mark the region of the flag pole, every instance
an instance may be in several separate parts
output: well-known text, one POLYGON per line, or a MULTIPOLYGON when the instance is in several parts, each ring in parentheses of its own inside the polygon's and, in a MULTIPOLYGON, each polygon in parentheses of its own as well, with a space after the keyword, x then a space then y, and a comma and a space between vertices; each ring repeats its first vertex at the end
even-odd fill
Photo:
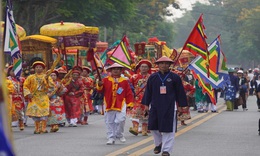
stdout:
POLYGON ((99 80, 101 81, 102 79, 100 72, 99 72, 97 64, 95 58, 94 58, 93 62, 94 60, 94 64, 96 68, 99 80))
POLYGON ((77 49, 77 66, 79 66, 79 49, 77 49))

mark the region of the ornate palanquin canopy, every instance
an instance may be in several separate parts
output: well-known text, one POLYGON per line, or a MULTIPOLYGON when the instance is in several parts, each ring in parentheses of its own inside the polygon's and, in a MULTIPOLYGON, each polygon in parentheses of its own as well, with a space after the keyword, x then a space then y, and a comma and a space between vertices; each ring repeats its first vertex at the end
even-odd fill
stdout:
POLYGON ((53 44, 56 44, 57 43, 57 39, 50 37, 42 35, 32 35, 30 36, 26 36, 25 38, 21 39, 21 41, 33 39, 32 40, 42 41, 40 42, 45 42, 53 44))
POLYGON ((24 37, 26 38, 21 39, 21 47, 23 59, 24 60, 28 62, 33 58, 35 57, 39 57, 43 59, 46 65, 47 69, 50 67, 52 60, 53 62, 52 53, 52 48, 56 46, 57 40, 57 39, 51 37, 40 35, 33 35, 29 36, 24 37))
POLYGON ((85 29, 85 33, 94 34, 99 34, 99 28, 98 27, 94 27, 86 26, 85 29))
POLYGON ((82 23, 65 22, 59 22, 61 23, 57 23, 49 24, 45 25, 40 28, 40 33, 41 35, 52 36, 71 36, 81 34, 85 32, 85 25, 81 24, 82 23))

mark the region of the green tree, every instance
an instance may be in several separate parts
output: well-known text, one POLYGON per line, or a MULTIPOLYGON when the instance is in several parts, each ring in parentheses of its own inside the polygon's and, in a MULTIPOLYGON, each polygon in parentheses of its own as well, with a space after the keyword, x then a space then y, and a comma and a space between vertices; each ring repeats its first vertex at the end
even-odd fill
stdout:
MULTIPOLYGON (((260 34, 259 27, 260 25, 258 21, 260 20, 260 12, 259 8, 260 4, 260 1, 256 0, 243 0, 238 1, 232 0, 225 0, 224 5, 226 12, 227 17, 231 17, 225 19, 226 22, 231 25, 232 29, 228 30, 233 33, 232 34, 232 41, 234 41, 233 46, 235 50, 234 59, 240 62, 249 62, 249 60, 253 60, 259 64, 260 63, 258 60, 260 59, 259 50, 260 46, 259 44, 260 34), (227 9, 231 7, 233 9, 227 9)), ((243 64, 243 65, 248 66, 247 64, 243 64)))
POLYGON ((57 13, 57 9, 60 5, 62 3, 58 0, 13 0, 14 12, 14 16, 17 24, 21 25, 26 30, 27 34, 31 35, 32 34, 36 34, 39 32, 39 28, 43 25, 51 22, 61 15, 57 13))
POLYGON ((112 44, 116 40, 121 38, 123 34, 133 37, 133 41, 147 40, 149 37, 158 36, 165 36, 162 39, 170 43, 174 34, 171 34, 173 30, 161 30, 161 28, 173 29, 169 23, 165 23, 164 17, 170 14, 165 8, 171 4, 177 8, 179 6, 172 0, 101 0, 78 0, 76 1, 66 0, 13 0, 14 12, 14 16, 17 24, 21 25, 27 31, 27 35, 38 34, 41 26, 51 23, 56 23, 61 21, 68 22, 77 22, 82 23, 88 26, 96 26, 100 28, 100 35, 104 34, 103 30, 106 28, 108 36, 107 41, 112 44))
POLYGON ((222 44, 222 48, 228 59, 228 63, 233 64, 238 64, 241 62, 243 62, 242 66, 249 66, 251 60, 256 62, 260 59, 259 50, 259 29, 260 23, 258 22, 260 18, 259 8, 260 4, 260 0, 227 0, 223 1, 215 0, 210 0, 210 5, 205 5, 198 3, 194 4, 193 10, 186 13, 183 18, 178 19, 174 24, 176 28, 177 39, 175 39, 175 45, 182 46, 188 37, 189 34, 200 14, 203 13, 204 15, 204 24, 206 28, 205 32, 208 38, 207 41, 209 43, 214 39, 221 33, 222 44))

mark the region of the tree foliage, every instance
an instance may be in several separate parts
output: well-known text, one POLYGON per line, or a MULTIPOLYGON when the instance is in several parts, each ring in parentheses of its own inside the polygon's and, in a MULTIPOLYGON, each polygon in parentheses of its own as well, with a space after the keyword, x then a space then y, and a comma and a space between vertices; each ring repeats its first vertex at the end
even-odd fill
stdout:
MULTIPOLYGON (((170 47, 181 48, 188 37, 200 14, 204 13, 204 23, 206 27, 206 33, 208 37, 207 42, 209 43, 220 34, 222 39, 222 48, 228 59, 228 63, 248 62, 250 60, 259 63, 260 57, 259 52, 260 46, 259 42, 260 38, 260 33, 259 29, 260 25, 260 0, 209 0, 210 5, 205 5, 198 3, 194 5, 193 10, 189 11, 181 18, 174 23, 169 23, 165 21, 165 16, 171 16, 166 7, 172 4, 175 8, 179 8, 178 4, 174 3, 176 0, 86 0, 79 0, 75 1, 69 0, 12 0, 14 8, 14 14, 16 23, 24 27, 28 35, 38 34, 40 27, 46 24, 63 21, 68 22, 77 22, 82 23, 88 26, 96 26, 100 28, 100 38, 109 42, 110 44, 119 39, 125 34, 129 37, 131 44, 136 42, 147 41, 148 38, 156 36, 161 40, 165 40, 170 47)), ((6 4, 3 2, 2 8, 6 4)))
MULTIPOLYGON (((173 0, 97 0, 79 0, 75 1, 69 0, 12 0, 14 8, 14 14, 16 23, 24 27, 28 35, 38 34, 41 26, 51 23, 56 23, 61 21, 68 22, 78 22, 90 26, 95 26, 99 27, 101 31, 100 34, 104 34, 103 30, 107 27, 108 41, 111 43, 120 38, 125 34, 134 37, 133 41, 138 41, 148 37, 158 35, 155 31, 159 29, 159 25, 163 25, 164 21, 163 16, 168 14, 166 7, 170 4, 175 4, 173 0)), ((168 34, 158 34, 161 36, 169 36, 170 41, 172 37, 168 34)), ((179 7, 176 3, 175 7, 179 7)), ((168 37, 163 39, 168 40, 168 37)))
POLYGON ((175 24, 177 37, 174 42, 177 46, 181 47, 186 40, 189 34, 200 14, 203 13, 204 15, 204 22, 206 29, 205 31, 208 38, 207 41, 209 43, 215 39, 221 33, 222 44, 222 48, 228 59, 228 63, 233 64, 239 64, 248 67, 254 65, 251 63, 260 64, 260 57, 259 52, 260 46, 259 42, 260 34, 260 29, 259 31, 260 24, 259 20, 260 20, 260 0, 226 0, 222 1, 218 0, 210 0, 210 5, 204 5, 198 3, 194 5, 193 10, 185 14, 183 18, 178 19, 175 24))
POLYGON ((233 25, 232 29, 229 29, 229 32, 233 32, 231 37, 234 42, 233 44, 235 48, 235 51, 233 51, 237 54, 233 57, 237 60, 241 62, 248 62, 252 61, 260 63, 259 59, 260 59, 259 51, 260 47, 259 43, 260 39, 260 32, 259 28, 260 24, 259 22, 260 18, 260 1, 258 0, 241 0, 237 1, 233 0, 226 0, 224 3, 224 7, 226 11, 227 19, 224 20, 233 25), (228 9, 228 8, 232 7, 232 9, 228 9), (230 17, 230 16, 234 18, 227 18, 230 17))

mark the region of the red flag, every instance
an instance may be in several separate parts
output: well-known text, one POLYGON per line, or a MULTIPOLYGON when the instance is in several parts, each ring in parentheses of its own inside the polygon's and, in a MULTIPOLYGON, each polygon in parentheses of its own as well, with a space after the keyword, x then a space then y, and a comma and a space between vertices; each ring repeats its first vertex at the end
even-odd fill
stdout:
POLYGON ((103 70, 102 62, 99 57, 95 54, 93 48, 89 48, 88 52, 87 53, 87 61, 90 62, 91 66, 91 67, 93 71, 96 70, 99 78, 99 80, 101 80, 101 76, 99 72, 100 71, 96 69, 99 67, 101 67, 103 70))
POLYGON ((196 80, 197 78, 200 87, 202 87, 202 92, 208 94, 209 97, 211 101, 215 106, 216 104, 216 99, 215 95, 214 90, 210 84, 209 83, 205 83, 207 82, 198 74, 194 72, 196 71, 192 70, 191 70, 193 75, 196 80))
POLYGON ((103 68, 104 66, 99 56, 95 53, 94 54, 94 50, 91 48, 90 48, 87 53, 87 60, 90 64, 92 68, 92 70, 96 70, 98 68, 103 68))
POLYGON ((94 52, 93 48, 89 48, 88 52, 87 53, 87 61, 89 62, 93 60, 94 60, 94 52))
POLYGON ((194 55, 196 56, 199 55, 204 59, 207 60, 207 64, 206 65, 208 72, 208 78, 209 76, 209 66, 210 62, 209 61, 209 57, 208 46, 206 40, 207 38, 204 32, 205 27, 203 23, 203 14, 201 14, 198 20, 190 34, 188 38, 183 47, 182 52, 183 50, 187 50, 190 52, 194 55))
POLYGON ((208 55, 206 39, 207 38, 204 32, 205 27, 204 26, 203 21, 203 17, 202 19, 203 14, 201 14, 198 20, 190 34, 188 38, 183 47, 183 50, 187 50, 189 51, 196 56, 199 55, 200 55, 205 59, 209 58, 208 57, 208 55))

